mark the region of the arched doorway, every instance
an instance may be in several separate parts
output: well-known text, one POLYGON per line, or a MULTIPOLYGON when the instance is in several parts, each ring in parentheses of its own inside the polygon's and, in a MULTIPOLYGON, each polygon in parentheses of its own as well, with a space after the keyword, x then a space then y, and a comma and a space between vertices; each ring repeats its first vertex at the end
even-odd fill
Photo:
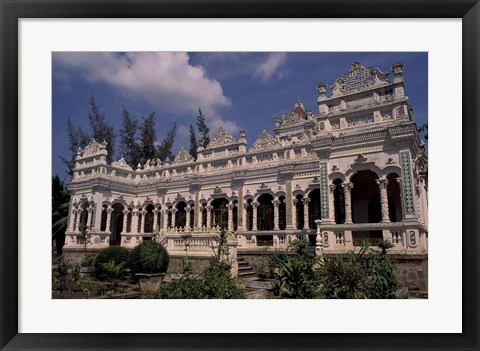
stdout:
MULTIPOLYGON (((350 178, 353 185, 351 192, 352 221, 355 223, 380 223, 382 219, 380 196, 380 190, 376 180, 379 178, 377 174, 369 170, 363 170, 355 174, 350 178)), ((358 246, 362 244, 363 241, 374 243, 383 237, 381 230, 365 230, 361 231, 352 231, 352 236, 354 245, 358 246)))
POLYGON ((308 194, 308 198, 310 199, 308 206, 309 206, 309 228, 311 229, 315 229, 316 227, 315 220, 317 220, 321 219, 320 196, 320 190, 318 189, 314 189, 308 194))
POLYGON ((297 201, 296 202, 295 208, 296 214, 296 222, 297 228, 295 229, 303 229, 304 227, 304 209, 303 196, 301 195, 297 195, 296 198, 297 201))
POLYGON ((238 201, 236 200, 233 201, 234 206, 232 210, 233 222, 234 231, 237 231, 238 227, 238 201))
POLYGON ((257 202, 259 203, 257 211, 257 230, 261 231, 274 230, 274 206, 272 202, 273 200, 273 196, 269 194, 263 194, 258 197, 257 202))
POLYGON ((107 205, 103 205, 102 208, 101 219, 100 230, 103 232, 107 231, 106 230, 107 212, 107 205))
POLYGON ((110 240, 110 245, 120 245, 121 239, 121 233, 123 229, 123 214, 124 206, 119 203, 115 203, 112 207, 110 226, 111 235, 110 240))
POLYGON ((248 199, 246 203, 247 204, 246 211, 246 230, 248 231, 252 231, 253 227, 253 207, 252 205, 253 201, 252 199, 248 199))

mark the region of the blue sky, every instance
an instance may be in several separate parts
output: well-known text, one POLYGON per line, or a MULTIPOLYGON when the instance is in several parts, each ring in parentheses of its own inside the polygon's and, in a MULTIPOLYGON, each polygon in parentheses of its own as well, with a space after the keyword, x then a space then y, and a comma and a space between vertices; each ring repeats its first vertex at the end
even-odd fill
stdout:
MULTIPOLYGON (((204 111, 212 135, 221 125, 237 138, 240 129, 246 129, 248 145, 252 144, 263 129, 271 130, 274 125, 275 117, 290 112, 298 96, 306 108, 318 113, 316 85, 322 81, 331 84, 348 70, 355 60, 368 67, 376 67, 386 72, 396 60, 406 64, 404 75, 407 93, 418 125, 426 124, 428 113, 428 54, 424 52, 351 52, 332 53, 328 52, 190 52, 132 52, 124 53, 102 52, 57 52, 52 54, 53 83, 52 92, 53 114, 52 171, 63 179, 66 169, 58 156, 69 158, 68 143, 66 128, 68 115, 75 125, 89 131, 87 116, 90 96, 94 95, 102 111, 117 133, 121 129, 122 115, 121 104, 126 106, 134 116, 145 116, 155 111, 157 137, 160 141, 175 121, 178 129, 174 153, 182 146, 189 147, 188 130, 190 124, 196 125, 196 117, 199 106, 204 111)), ((113 158, 118 159, 122 156, 116 154, 113 158)))

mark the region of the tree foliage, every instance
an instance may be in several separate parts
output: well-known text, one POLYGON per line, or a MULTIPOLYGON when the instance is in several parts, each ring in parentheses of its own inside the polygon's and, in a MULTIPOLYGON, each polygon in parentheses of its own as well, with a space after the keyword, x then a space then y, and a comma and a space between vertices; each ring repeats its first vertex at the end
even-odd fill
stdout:
POLYGON ((162 142, 158 147, 157 152, 157 156, 162 162, 166 162, 167 160, 171 161, 174 157, 172 150, 173 146, 176 137, 177 127, 175 122, 171 129, 167 132, 166 136, 162 142))
POLYGON ((206 123, 206 119, 202 112, 200 108, 199 107, 199 112, 197 116, 197 125, 200 135, 200 140, 199 145, 205 148, 208 144, 210 141, 209 133, 210 131, 206 123))
POLYGON ((57 254, 61 254, 65 239, 65 233, 68 226, 68 216, 70 197, 65 187, 64 182, 60 181, 60 180, 57 174, 56 176, 52 177, 52 240, 55 240, 56 244, 57 254))
POLYGON ((189 133, 190 139, 190 147, 189 152, 192 157, 194 157, 195 161, 197 158, 197 153, 198 143, 196 138, 195 131, 192 125, 190 125, 189 133))
POLYGON ((100 112, 100 110, 94 96, 92 94, 90 101, 90 106, 88 114, 90 125, 92 132, 92 138, 101 143, 106 140, 107 144, 107 150, 108 154, 107 158, 107 162, 111 162, 113 159, 115 147, 115 137, 113 125, 110 124, 106 121, 105 114, 100 112))
POLYGON ((148 116, 143 118, 143 122, 140 128, 140 158, 142 165, 148 160, 155 158, 155 144, 157 140, 156 138, 155 125, 155 115, 152 111, 148 116))
POLYGON ((140 147, 137 141, 137 136, 139 125, 138 121, 135 117, 131 115, 126 106, 122 105, 122 109, 123 119, 122 128, 119 132, 120 140, 120 152, 121 156, 125 159, 126 163, 133 167, 136 167, 140 161, 140 147))
POLYGON ((71 178, 73 175, 73 171, 75 163, 76 152, 78 148, 84 148, 88 144, 89 136, 85 133, 83 131, 79 126, 78 130, 73 124, 71 120, 70 115, 67 120, 67 134, 69 142, 69 150, 71 154, 70 160, 61 156, 59 157, 62 161, 67 167, 67 173, 71 178))

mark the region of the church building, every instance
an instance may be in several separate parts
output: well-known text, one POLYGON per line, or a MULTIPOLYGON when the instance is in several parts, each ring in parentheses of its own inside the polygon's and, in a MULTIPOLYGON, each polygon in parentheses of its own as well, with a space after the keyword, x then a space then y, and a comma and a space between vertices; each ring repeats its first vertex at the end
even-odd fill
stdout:
POLYGON ((427 154, 406 95, 403 75, 404 65, 396 61, 387 73, 354 62, 347 72, 331 84, 318 83, 318 111, 307 110, 298 98, 290 112, 276 118, 272 131, 264 130, 249 146, 246 131, 242 130, 237 140, 220 126, 206 148, 199 147, 196 161, 183 147, 172 161, 163 163, 158 159, 152 159, 133 170, 123 159, 107 164, 106 144, 92 140, 88 146, 77 151, 73 178, 68 187, 71 197, 69 220, 64 249, 66 253, 83 250, 96 251, 111 245, 120 245, 131 248, 145 240, 155 239, 164 243, 172 259, 184 257, 187 239, 189 256, 203 261, 212 256, 220 224, 224 224, 229 235, 228 244, 232 258, 243 257, 255 262, 259 255, 284 251, 293 239, 306 239, 318 255, 342 255, 357 248, 365 241, 373 243, 382 238, 394 243, 389 252, 399 268, 400 278, 413 289, 427 291, 428 233, 428 181, 427 154), (86 235, 82 235, 81 228, 86 228, 86 235))

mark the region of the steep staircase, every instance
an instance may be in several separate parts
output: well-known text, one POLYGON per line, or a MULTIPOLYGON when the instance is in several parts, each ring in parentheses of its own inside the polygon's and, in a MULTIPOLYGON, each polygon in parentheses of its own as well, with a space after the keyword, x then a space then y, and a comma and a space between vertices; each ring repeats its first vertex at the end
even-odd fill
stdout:
POLYGON ((237 256, 238 266, 238 277, 245 280, 256 279, 256 273, 254 269, 249 264, 245 257, 239 256, 237 256))

